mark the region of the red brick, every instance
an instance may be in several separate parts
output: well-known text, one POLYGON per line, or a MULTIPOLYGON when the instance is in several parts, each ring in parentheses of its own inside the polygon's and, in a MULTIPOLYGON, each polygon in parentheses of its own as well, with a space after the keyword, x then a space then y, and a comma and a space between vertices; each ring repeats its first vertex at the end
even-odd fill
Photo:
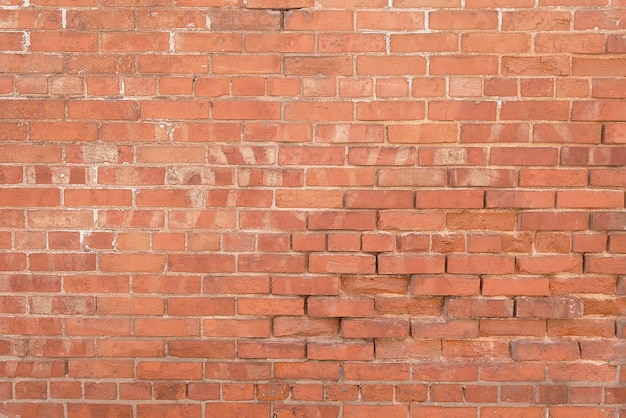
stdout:
POLYGON ((435 385, 431 385, 431 397, 433 401, 438 402, 461 402, 463 399, 463 388, 461 385, 447 384, 439 384, 435 385))
POLYGON ((588 174, 586 170, 574 169, 561 170, 551 169, 543 169, 523 168, 520 172, 519 185, 525 187, 586 187, 588 174))
POLYGON ((496 276, 487 276, 482 279, 482 294, 486 296, 548 296, 550 291, 550 279, 542 277, 514 277, 504 278, 496 276))
POLYGON ((478 53, 501 52, 506 53, 510 53, 514 52, 519 53, 530 52, 530 39, 528 35, 524 34, 493 34, 469 33, 463 35, 461 43, 461 50, 465 52, 478 53))
POLYGON ((394 235, 388 234, 381 234, 371 233, 373 234, 362 235, 361 240, 361 247, 364 252, 376 252, 391 251, 395 249, 396 245, 396 239, 394 235))
POLYGON ((508 76, 553 76, 568 75, 570 71, 569 61, 560 56, 553 56, 545 55, 540 57, 506 56, 502 58, 502 74, 508 76))
POLYGON ((482 208, 484 203, 483 191, 473 190, 421 190, 416 192, 416 200, 415 204, 416 208, 425 209, 450 208, 482 208))
POLYGON ((601 190, 587 190, 585 191, 557 191, 557 207, 562 208, 590 208, 594 209, 601 208, 624 208, 624 195, 621 191, 601 190))
POLYGON ((445 381, 448 382, 465 382, 476 381, 478 378, 478 366, 470 364, 457 364, 444 362, 440 364, 434 363, 428 363, 412 366, 413 379, 418 381, 435 382, 445 381))
POLYGON ((321 363, 299 362, 276 362, 274 368, 275 368, 274 372, 276 379, 285 379, 300 380, 304 378, 311 380, 338 380, 339 376, 339 365, 334 363, 321 363))
POLYGON ((177 383, 168 384, 170 383, 155 383, 152 388, 155 399, 160 400, 177 400, 184 399, 186 396, 187 387, 183 384, 177 383))
POLYGON ((383 35, 379 34, 336 34, 330 35, 324 34, 320 34, 317 42, 319 51, 325 53, 358 52, 379 52, 386 49, 385 39, 383 35))
POLYGON ((357 385, 341 384, 331 384, 327 386, 327 393, 326 398, 331 401, 355 401, 359 399, 360 393, 359 389, 357 385))
POLYGON ((205 368, 205 373, 208 378, 234 380, 266 380, 270 378, 270 363, 248 362, 235 362, 237 363, 220 361, 219 363, 207 362, 205 368))
POLYGON ((280 70, 280 57, 276 55, 246 55, 245 57, 233 55, 214 55, 212 58, 212 65, 213 73, 218 74, 267 74, 278 73, 280 70))
POLYGON ((594 186, 614 187, 618 187, 626 183, 626 175, 623 170, 617 169, 595 169, 590 171, 589 183, 594 186))
POLYGON ((408 280, 401 277, 386 276, 374 277, 345 276, 341 278, 341 287, 343 291, 349 294, 405 294, 408 288, 408 280))
POLYGON ((314 36, 310 34, 272 33, 261 33, 259 34, 245 34, 245 41, 246 51, 251 52, 295 52, 299 53, 312 52, 314 48, 315 42, 314 36))
POLYGON ((445 143, 456 142, 457 136, 457 128, 456 124, 448 124, 437 122, 439 123, 421 123, 417 125, 400 124, 394 125, 389 125, 387 131, 389 142, 394 143, 414 144, 427 143, 445 143))
POLYGON ((93 52, 97 50, 97 34, 93 33, 66 33, 44 32, 32 32, 30 38, 30 48, 34 51, 67 52, 93 52))
POLYGON ((138 116, 138 107, 137 102, 128 100, 120 101, 107 101, 85 100, 79 101, 70 101, 68 105, 68 114, 70 118, 75 119, 108 120, 136 120, 138 116))
MULTIPOLYGON (((432 56, 430 62, 430 75, 495 75, 498 71, 498 62, 495 56, 487 56, 477 55, 472 57, 456 56, 432 56)), ((484 116, 488 112, 495 111, 495 103, 491 104, 487 103, 487 106, 478 107, 480 115, 484 116)), ((476 106, 467 106, 475 110, 476 106)), ((460 111, 456 108, 456 112, 460 111)))
POLYGON ((346 343, 342 344, 328 343, 307 343, 307 358, 313 360, 348 360, 352 361, 359 360, 364 361, 369 360, 373 360, 374 356, 374 343, 346 343))
POLYGON ((607 418, 611 416, 615 412, 610 408, 579 407, 574 408, 570 406, 553 406, 549 409, 555 418, 563 418, 567 416, 575 410, 583 413, 587 416, 591 418, 607 418))
POLYGON ((318 125, 316 131, 316 137, 318 142, 331 143, 379 143, 383 142, 384 134, 384 127, 381 125, 367 124, 329 124, 325 125, 318 125))
POLYGON ((520 318, 577 318, 583 316, 583 301, 579 299, 557 298, 544 299, 536 298, 521 298, 516 301, 516 316, 520 318))
POLYGON ((343 409, 343 417, 348 418, 366 417, 385 416, 407 416, 408 412, 408 405, 345 405, 343 409))
POLYGON ((68 407, 68 417, 76 418, 81 417, 85 417, 108 416, 118 418, 129 418, 133 416, 132 406, 128 405, 100 404, 70 404, 68 407))
MULTIPOLYGON (((353 65, 352 58, 348 56, 328 56, 308 57, 286 57, 284 65, 285 69, 285 74, 289 75, 306 76, 348 76, 352 74, 352 69, 353 65)), ((347 108, 349 106, 343 106, 347 108)))
POLYGON ((324 165, 343 165, 345 161, 344 152, 340 149, 336 149, 324 147, 281 147, 278 156, 278 163, 286 165, 303 165, 306 163, 324 165))
POLYGON ((15 399, 47 399, 47 386, 46 382, 36 382, 23 381, 15 383, 15 399))
POLYGON ((341 208, 343 205, 343 192, 339 190, 320 190, 313 189, 309 190, 276 190, 276 206, 283 208, 313 208, 332 209, 341 208))
POLYGON ((262 119, 264 120, 279 119, 280 115, 280 107, 278 102, 270 102, 258 103, 240 100, 233 100, 229 101, 221 101, 213 103, 213 117, 216 119, 230 120, 247 119, 262 119))
POLYGON ((582 272, 582 259, 577 256, 561 256, 555 255, 553 256, 544 255, 540 256, 520 256, 516 258, 517 268, 521 273, 540 274, 549 274, 565 272, 575 273, 578 272, 582 272))
POLYGON ((612 320, 594 319, 576 319, 570 320, 566 319, 562 320, 558 319, 548 319, 548 335, 553 336, 572 336, 581 335, 603 337, 611 338, 615 333, 615 325, 612 320))
POLYGON ((360 363, 349 363, 344 366, 344 379, 350 381, 350 380, 371 381, 407 381, 410 370, 408 365, 395 363, 378 363, 374 364, 360 363))
POLYGON ((614 366, 605 364, 567 364, 552 364, 548 366, 548 376, 555 382, 562 382, 566 381, 570 382, 583 381, 590 383, 591 382, 613 382, 616 370, 614 366))
POLYGON ((137 418, 146 418, 154 416, 177 416, 182 417, 189 416, 193 416, 201 414, 201 405, 185 404, 169 404, 147 405, 137 405, 137 418))
POLYGON ((603 142, 607 144, 624 143, 623 134, 626 128, 625 124, 606 124, 605 133, 603 142))
POLYGON ((416 277, 412 279, 411 294, 417 295, 466 296, 472 296, 478 294, 480 286, 480 279, 471 277, 440 277, 428 278, 416 277))
POLYGON ((179 380, 183 379, 188 380, 196 380, 202 378, 202 363, 196 362, 169 362, 140 362, 137 366, 137 376, 139 379, 154 380, 171 380, 169 379, 179 380))
POLYGON ((233 342, 229 341, 208 341, 186 340, 178 340, 168 342, 168 354, 174 357, 187 358, 235 358, 235 346, 233 342))
POLYGON ((591 293, 609 294, 614 293, 615 281, 608 276, 584 275, 586 276, 577 276, 569 277, 567 281, 562 278, 554 278, 550 284, 552 293, 555 294, 591 293))
POLYGON ((372 255, 361 255, 325 254, 311 254, 309 257, 309 271, 317 273, 375 273, 376 264, 376 257, 372 255))
POLYGON ((260 272, 293 273, 303 272, 305 268, 305 261, 304 256, 295 254, 284 255, 278 254, 256 254, 252 255, 240 255, 238 262, 238 270, 244 272, 260 272))
POLYGON ((403 359, 426 358, 435 359, 441 357, 441 347, 438 341, 417 341, 413 339, 408 339, 404 340, 376 340, 376 359, 403 359))
POLYGON ((363 230, 374 229, 376 220, 375 212, 371 211, 353 211, 349 212, 329 211, 316 211, 309 214, 308 222, 311 229, 324 229, 355 230, 363 230))
POLYGON ((383 209, 406 208, 414 208, 414 195, 413 191, 405 190, 398 190, 392 191, 382 190, 378 191, 370 190, 348 190, 345 195, 345 206, 349 208, 366 209, 373 209, 378 208, 383 209))
POLYGON ((372 56, 365 55, 357 57, 357 74, 364 75, 424 75, 426 72, 426 62, 423 57, 413 56, 390 56, 386 57, 372 56))
POLYGON ((132 190, 111 190, 89 189, 81 189, 79 190, 66 190, 64 194, 64 203, 68 206, 103 206, 107 205, 116 206, 130 206, 132 202, 132 190))
POLYGON ((292 142, 311 142, 312 130, 310 126, 305 124, 287 124, 257 123, 251 122, 245 124, 243 133, 245 138, 251 141, 263 141, 292 142))
POLYGON ((501 212, 502 213, 484 212, 449 212, 447 215, 447 225, 450 230, 472 230, 476 229, 502 231, 513 230, 515 225, 515 217, 513 213, 501 212))
POLYGON ((522 340, 518 340, 511 343, 512 356, 514 360, 521 361, 567 361, 576 360, 580 358, 578 343, 571 342, 522 340))
MULTIPOLYGON (((277 11, 269 10, 249 10, 238 8, 216 8, 211 10, 209 14, 210 21, 214 23, 210 26, 213 30, 236 31, 256 31, 260 29, 265 31, 270 30, 280 30, 280 15, 277 11)), ((218 6, 224 6, 228 4, 215 4, 218 6)))
POLYGON ((273 335, 285 337, 298 337, 321 336, 331 336, 338 335, 339 327, 339 321, 334 319, 302 318, 297 319, 286 317, 275 317, 273 320, 273 335))
POLYGON ((99 379, 108 378, 129 378, 134 376, 134 365, 132 361, 124 360, 97 360, 91 359, 89 360, 70 360, 67 365, 69 372, 67 375, 72 378, 95 378, 99 379))
POLYGON ((216 272, 233 272, 235 267, 234 264, 234 257, 227 255, 219 255, 171 255, 168 260, 168 266, 172 271, 187 272, 195 272, 202 271, 207 272, 211 271, 216 272))
POLYGON ((332 405, 324 405, 312 404, 310 405, 278 405, 274 407, 275 413, 279 416, 290 416, 288 415, 297 416, 322 416, 324 417, 335 418, 339 416, 339 407, 332 405))
POLYGON ((304 31, 319 30, 330 30, 339 31, 352 29, 353 23, 353 12, 341 10, 320 10, 316 11, 312 10, 298 10, 287 13, 285 17, 285 29, 288 30, 304 31))
POLYGON ((76 399, 80 398, 82 395, 82 385, 78 382, 50 382, 50 397, 53 398, 76 399))
POLYGON ((490 365, 484 365, 480 367, 480 376, 481 380, 492 382, 527 382, 544 381, 546 373, 544 365, 536 364, 500 363, 495 363, 490 365))
POLYGON ((411 255, 403 255, 399 256, 387 255, 378 255, 378 270, 379 274, 414 274, 437 273, 443 273, 445 268, 445 260, 443 256, 411 255))
POLYGON ((167 308, 168 314, 176 316, 185 316, 189 315, 194 316, 209 316, 218 315, 223 316, 234 315, 235 310, 234 303, 234 299, 230 298, 217 298, 213 297, 199 298, 182 298, 172 297, 167 299, 167 308))
POLYGON ((486 102, 442 101, 431 101, 429 104, 428 118, 432 120, 457 121, 458 120, 474 120, 478 121, 495 120, 496 116, 496 102, 486 102))
MULTIPOLYGON (((447 305, 447 311, 448 315, 459 317, 509 317, 513 316, 513 306, 514 304, 512 299, 479 299, 459 298, 449 299, 447 305)), ((483 295, 484 293, 484 281, 483 283, 483 295)))
POLYGON ((292 342, 294 343, 275 341, 264 342, 248 341, 242 341, 238 343, 238 357, 241 358, 264 359, 268 358, 283 359, 300 359, 305 357, 305 342, 292 342))
POLYGON ((589 214, 582 212, 523 212, 520 219, 522 230, 556 231, 561 230, 583 230, 587 229, 589 222, 589 214))
POLYGON ((476 408, 470 407, 458 407, 454 406, 450 407, 446 406, 424 406, 416 404, 412 404, 411 409, 411 418, 426 417, 450 417, 469 418, 473 417, 478 413, 476 408))
POLYGON ((135 320, 135 326, 134 333, 138 336, 199 336, 200 321, 196 319, 187 319, 165 318, 154 319, 150 318, 139 318, 135 320))
MULTIPOLYGON (((69 253, 57 254, 49 254, 33 254, 29 255, 30 267, 33 271, 92 271, 96 270, 96 259, 94 254, 73 254, 69 253)), ((13 258, 10 263, 15 267, 18 267, 22 264, 18 254, 12 254, 13 258)), ((0 268, 0 270, 8 270, 5 268, 0 268)), ((0 267, 5 263, 0 262, 0 267)))
POLYGON ((442 313, 443 302, 441 298, 437 297, 428 298, 414 297, 380 296, 376 296, 375 299, 375 312, 378 314, 398 314, 421 315, 439 315, 442 313))
POLYGON ((240 52, 242 49, 242 40, 241 36, 233 33, 177 33, 174 38, 175 50, 180 51, 211 52, 240 52))
POLYGON ((416 149, 407 147, 390 148, 358 147, 354 147, 349 150, 348 157, 348 163, 356 165, 375 165, 379 166, 384 165, 400 165, 411 166, 415 164, 416 158, 416 149))
POLYGON ((571 387, 569 390, 569 398, 574 402, 583 404, 594 403, 596 404, 601 402, 602 396, 602 389, 598 387, 571 387))
POLYGON ((115 336, 130 335, 130 320, 126 319, 106 318, 107 319, 91 318, 67 318, 65 324, 67 335, 76 335, 89 336, 93 335, 102 336, 115 336))
POLYGON ((205 336, 210 337, 266 337, 270 335, 270 321, 262 319, 252 319, 248 320, 244 319, 205 319, 203 322, 203 332, 205 336))
POLYGON ((196 28, 205 26, 205 19, 198 16, 186 10, 145 10, 140 9, 137 18, 137 27, 143 29, 181 28, 187 28, 192 27, 196 28))
MULTIPOLYGON (((296 384, 291 386, 292 393, 291 397, 295 400, 308 401, 319 401, 323 400, 324 396, 324 386, 320 384, 308 384, 296 384)), ((303 407, 306 411, 309 407, 304 405, 303 407)), ((310 408, 316 408, 315 406, 311 405, 310 408)))
POLYGON ((624 267, 625 262, 623 257, 617 256, 604 257, 592 256, 585 256, 585 272, 590 273, 618 274, 624 267))
POLYGON ((364 121, 370 121, 397 120, 401 121, 408 120, 421 119, 424 117, 425 107, 423 102, 403 102, 381 101, 366 103, 357 103, 356 108, 357 120, 364 121))
POLYGON ((217 402, 210 404, 210 411, 216 415, 214 416, 232 416, 237 413, 252 417, 260 417, 269 416, 270 412, 270 404, 252 403, 235 403, 217 402))
POLYGON ((372 317, 374 313, 374 301, 368 298, 352 299, 339 299, 331 298, 311 297, 307 299, 307 312, 310 316, 317 317, 372 317))
POLYGON ((163 270, 165 263, 165 257, 152 254, 102 254, 100 261, 100 267, 103 271, 120 272, 159 272, 163 270))
POLYGON ((429 320, 413 319, 411 322, 411 335, 415 337, 428 338, 436 338, 440 336, 447 339, 470 339, 478 337, 478 320, 429 320))
POLYGON ((502 169, 461 168, 454 168, 449 170, 449 182, 451 187, 474 187, 478 186, 483 187, 514 187, 516 180, 516 175, 512 170, 502 169))
POLYGON ((486 191, 486 207, 491 208, 550 208, 555 206, 555 196, 553 192, 531 191, 515 191, 504 190, 500 191, 486 191))
POLYGON ((139 356, 144 357, 163 357, 165 353, 165 345, 163 342, 153 341, 136 341, 125 339, 107 339, 98 342, 98 346, 97 351, 99 356, 114 357, 135 357, 139 356))
POLYGON ((541 337, 546 335, 546 321, 537 319, 538 320, 510 319, 481 319, 479 325, 481 336, 518 336, 541 337))
POLYGON ((238 299, 238 313, 246 315, 301 315, 304 313, 303 300, 302 298, 294 297, 278 297, 274 298, 242 298, 238 299))
POLYGON ((449 255, 447 262, 447 270, 449 273, 474 274, 502 274, 513 273, 515 261, 513 257, 494 255, 449 255))
POLYGON ((144 101, 140 102, 140 118, 149 120, 152 119, 183 120, 206 119, 209 115, 209 108, 208 103, 191 101, 174 101, 154 100, 152 101, 144 101))
POLYGON ((342 322, 342 335, 346 338, 396 338, 407 337, 409 334, 409 321, 401 319, 344 319, 342 322))

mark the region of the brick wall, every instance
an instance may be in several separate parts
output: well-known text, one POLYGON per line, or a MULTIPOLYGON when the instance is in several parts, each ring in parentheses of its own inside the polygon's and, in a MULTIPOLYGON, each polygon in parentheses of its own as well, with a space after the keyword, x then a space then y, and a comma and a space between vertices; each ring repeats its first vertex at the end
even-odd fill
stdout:
POLYGON ((626 169, 626 0, 209 0, 0 0, 0 416, 13 418, 296 417, 326 418, 429 417, 624 417, 626 400, 626 169))

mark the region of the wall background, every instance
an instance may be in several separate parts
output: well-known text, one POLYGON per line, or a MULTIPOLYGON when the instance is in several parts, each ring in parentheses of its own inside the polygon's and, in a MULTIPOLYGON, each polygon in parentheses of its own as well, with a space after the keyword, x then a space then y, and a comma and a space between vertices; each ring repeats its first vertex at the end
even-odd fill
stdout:
POLYGON ((624 203, 626 180, 626 1, 620 0, 247 0, 0 0, 0 417, 90 418, 208 417, 626 417, 626 214, 624 203))

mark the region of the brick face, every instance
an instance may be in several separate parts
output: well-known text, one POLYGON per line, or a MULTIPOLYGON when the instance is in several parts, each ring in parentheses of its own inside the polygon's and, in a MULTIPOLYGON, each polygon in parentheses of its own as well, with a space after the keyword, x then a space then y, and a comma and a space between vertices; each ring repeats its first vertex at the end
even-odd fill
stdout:
POLYGON ((624 416, 626 372, 626 149, 626 1, 523 0, 494 2, 477 0, 0 0, 0 416, 29 418, 271 417, 371 418, 624 416))

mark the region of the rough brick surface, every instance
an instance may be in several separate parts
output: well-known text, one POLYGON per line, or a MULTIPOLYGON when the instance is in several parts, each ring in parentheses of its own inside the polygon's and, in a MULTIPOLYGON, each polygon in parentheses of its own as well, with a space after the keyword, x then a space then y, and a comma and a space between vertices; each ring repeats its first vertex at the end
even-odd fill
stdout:
POLYGON ((622 0, 205 0, 0 0, 0 417, 43 418, 263 417, 371 418, 474 417, 618 417, 626 415, 626 54, 626 2, 622 0))

